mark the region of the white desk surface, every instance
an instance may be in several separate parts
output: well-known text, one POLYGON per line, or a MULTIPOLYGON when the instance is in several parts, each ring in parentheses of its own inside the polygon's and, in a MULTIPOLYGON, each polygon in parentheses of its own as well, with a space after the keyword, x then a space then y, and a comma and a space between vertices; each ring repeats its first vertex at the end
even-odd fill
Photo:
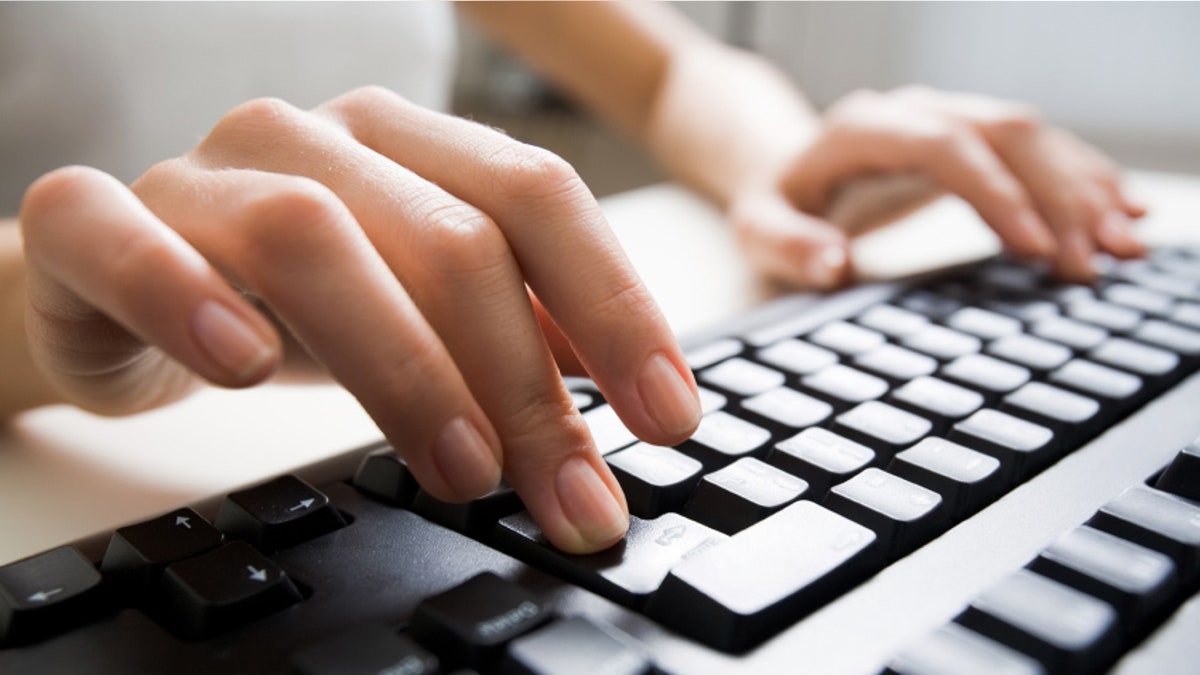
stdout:
MULTIPOLYGON (((379 439, 381 434, 349 394, 333 385, 271 385, 240 391, 208 389, 174 406, 127 418, 100 418, 62 405, 24 413, 0 431, 0 564, 247 485, 379 439)), ((610 222, 679 335, 688 335, 763 302, 778 291, 760 283, 738 257, 732 236, 712 207, 676 186, 656 185, 602 200, 610 222)), ((872 277, 892 277, 988 255, 998 250, 996 239, 961 201, 946 197, 892 226, 856 241, 853 254, 857 267, 872 277)), ((1153 209, 1140 226, 1143 238, 1150 243, 1187 242, 1200 244, 1200 177, 1133 171, 1129 186, 1153 209)))

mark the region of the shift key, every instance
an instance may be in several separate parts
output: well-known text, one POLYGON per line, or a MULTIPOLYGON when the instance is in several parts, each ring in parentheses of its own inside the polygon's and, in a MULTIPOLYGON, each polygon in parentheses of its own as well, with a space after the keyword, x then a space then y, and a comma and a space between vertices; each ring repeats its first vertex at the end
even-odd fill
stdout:
POLYGON ((678 563, 649 602, 646 612, 655 619, 699 641, 725 651, 740 652, 757 645, 877 571, 883 565, 874 532, 810 501, 800 501, 719 543, 688 556, 678 563))

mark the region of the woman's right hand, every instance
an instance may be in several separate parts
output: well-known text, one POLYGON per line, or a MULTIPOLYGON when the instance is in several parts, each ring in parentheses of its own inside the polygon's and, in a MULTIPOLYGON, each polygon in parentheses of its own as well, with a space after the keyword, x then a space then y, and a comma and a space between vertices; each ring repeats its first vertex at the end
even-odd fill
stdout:
POLYGON ((228 387, 250 386, 268 378, 281 361, 281 335, 248 298, 257 299, 315 359, 356 396, 432 496, 456 502, 483 495, 495 487, 503 473, 555 546, 578 553, 608 546, 624 535, 628 518, 624 497, 564 387, 556 361, 581 364, 633 433, 654 444, 678 444, 696 428, 700 414, 695 383, 669 327, 622 252, 589 191, 565 161, 477 124, 420 108, 385 90, 365 87, 306 112, 276 100, 254 100, 233 110, 187 155, 155 165, 129 188, 97 170, 75 167, 48 173, 28 189, 20 216, 29 273, 28 331, 33 359, 65 401, 112 415, 145 409, 182 397, 199 378, 228 387))

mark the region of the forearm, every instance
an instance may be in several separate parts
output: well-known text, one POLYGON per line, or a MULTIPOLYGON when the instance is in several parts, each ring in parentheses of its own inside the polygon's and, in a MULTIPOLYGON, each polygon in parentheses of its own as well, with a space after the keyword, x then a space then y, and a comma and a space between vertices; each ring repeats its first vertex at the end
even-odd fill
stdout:
POLYGON ((19 229, 16 220, 0 218, 0 375, 0 420, 6 419, 23 410, 59 400, 34 364, 29 351, 25 328, 26 276, 19 229))

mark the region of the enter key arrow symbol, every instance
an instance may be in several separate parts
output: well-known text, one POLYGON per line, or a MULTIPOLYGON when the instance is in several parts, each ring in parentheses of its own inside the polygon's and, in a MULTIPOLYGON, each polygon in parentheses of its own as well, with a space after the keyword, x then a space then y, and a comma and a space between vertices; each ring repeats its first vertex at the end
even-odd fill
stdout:
POLYGON ((267 582, 267 573, 266 569, 257 569, 251 565, 247 565, 246 568, 250 573, 249 578, 259 582, 267 582))
POLYGON ((48 591, 40 591, 29 596, 28 596, 27 600, 33 602, 46 602, 51 597, 64 591, 64 588, 56 588, 48 591))
POLYGON ((312 498, 302 500, 295 506, 288 510, 292 512, 303 509, 308 509, 316 500, 312 498))

